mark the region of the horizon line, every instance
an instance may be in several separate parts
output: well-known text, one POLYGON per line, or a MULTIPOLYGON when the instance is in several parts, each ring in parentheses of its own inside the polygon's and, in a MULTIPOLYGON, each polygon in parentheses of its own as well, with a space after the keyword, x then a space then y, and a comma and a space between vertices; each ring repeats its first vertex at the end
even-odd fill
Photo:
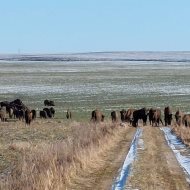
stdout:
POLYGON ((131 50, 127 51, 90 51, 74 52, 62 52, 58 53, 58 52, 53 53, 52 51, 52 53, 48 52, 40 53, 35 52, 31 53, 33 52, 27 53, 0 53, 0 56, 5 55, 14 55, 18 56, 21 55, 19 56, 26 55, 67 55, 84 54, 94 54, 109 53, 107 54, 112 53, 176 53, 174 52, 179 53, 190 53, 190 50, 166 50, 168 51, 164 50, 147 50, 143 51, 135 50, 131 50))

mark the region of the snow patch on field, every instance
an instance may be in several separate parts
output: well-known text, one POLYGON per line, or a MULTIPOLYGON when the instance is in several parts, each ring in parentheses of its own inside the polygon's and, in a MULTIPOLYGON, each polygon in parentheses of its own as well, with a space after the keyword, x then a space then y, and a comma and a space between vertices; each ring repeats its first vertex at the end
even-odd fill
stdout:
POLYGON ((179 163, 183 169, 187 176, 187 180, 190 184, 190 149, 185 145, 182 142, 176 135, 172 134, 171 129, 168 127, 162 127, 164 128, 160 128, 164 133, 168 144, 171 148, 175 155, 179 163))
POLYGON ((127 155, 123 165, 121 169, 119 170, 119 174, 115 182, 112 186, 112 190, 119 190, 123 189, 127 181, 127 179, 130 173, 132 164, 136 157, 138 146, 142 149, 144 148, 144 144, 142 140, 140 141, 139 142, 140 137, 142 134, 142 128, 138 128, 131 143, 130 149, 127 155))

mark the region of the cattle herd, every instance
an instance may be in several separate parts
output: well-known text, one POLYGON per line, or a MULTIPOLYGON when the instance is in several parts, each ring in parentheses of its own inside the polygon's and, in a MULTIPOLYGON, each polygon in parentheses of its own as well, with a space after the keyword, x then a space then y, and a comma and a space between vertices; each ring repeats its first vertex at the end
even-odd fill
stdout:
MULTIPOLYGON (((147 123, 148 118, 149 120, 150 125, 155 126, 159 126, 160 121, 161 123, 161 124, 166 126, 171 125, 173 117, 172 119, 172 115, 173 116, 171 108, 169 106, 164 108, 164 122, 166 123, 163 123, 162 118, 162 114, 161 109, 157 108, 152 108, 146 109, 148 108, 136 109, 129 109, 127 110, 123 109, 120 111, 120 115, 117 111, 113 111, 112 110, 111 115, 112 122, 116 122, 119 121, 119 117, 120 118, 122 122, 126 122, 130 123, 133 127, 137 127, 138 125, 138 121, 141 120, 143 121, 143 125, 146 125, 147 123)), ((190 114, 187 114, 179 110, 177 110, 174 115, 175 117, 176 123, 179 125, 183 125, 187 127, 190 127, 190 114)), ((99 110, 97 109, 93 111, 92 112, 91 120, 97 122, 105 121, 104 120, 104 114, 99 110)))
MULTIPOLYGON (((30 125, 31 121, 36 119, 37 115, 37 111, 33 109, 28 108, 20 99, 16 99, 16 100, 10 102, 6 101, 0 102, 0 120, 4 122, 5 120, 6 122, 8 117, 11 119, 17 119, 23 121, 28 125, 30 125)), ((55 105, 53 101, 49 100, 44 100, 44 106, 46 106, 46 107, 39 111, 39 117, 45 119, 49 118, 53 118, 55 114, 55 110, 54 107, 55 105)), ((67 111, 66 116, 69 119, 71 119, 71 113, 68 109, 67 111)))
MULTIPOLYGON (((164 124, 162 120, 162 114, 161 109, 157 108, 153 108, 131 109, 131 108, 127 110, 123 108, 120 112, 114 111, 111 112, 111 116, 112 122, 117 122, 121 119, 121 122, 126 122, 130 123, 133 127, 137 127, 138 125, 139 120, 143 120, 143 125, 144 125, 148 124, 147 123, 148 118, 149 120, 150 125, 155 126, 159 126, 159 123, 164 124)), ((37 115, 37 111, 33 109, 29 109, 20 99, 16 99, 16 100, 10 102, 6 101, 0 102, 0 117, 1 121, 5 121, 7 120, 7 116, 12 119, 12 118, 24 121, 28 125, 30 125, 31 121, 36 119, 37 115)), ((190 127, 190 114, 187 114, 179 110, 178 110, 173 114, 171 109, 169 106, 164 108, 163 113, 164 111, 164 118, 165 126, 170 125, 171 125, 173 115, 175 116, 176 123, 179 125, 185 125, 186 127, 190 127)), ((48 100, 44 100, 44 106, 47 106, 46 107, 39 111, 39 117, 45 119, 49 118, 53 118, 55 114, 55 112, 54 105, 55 107, 54 101, 48 100)), ((105 117, 105 115, 98 109, 92 111, 91 116, 91 121, 96 122, 103 122, 105 117)), ((72 114, 69 108, 66 112, 66 116, 67 120, 72 118, 72 114)))

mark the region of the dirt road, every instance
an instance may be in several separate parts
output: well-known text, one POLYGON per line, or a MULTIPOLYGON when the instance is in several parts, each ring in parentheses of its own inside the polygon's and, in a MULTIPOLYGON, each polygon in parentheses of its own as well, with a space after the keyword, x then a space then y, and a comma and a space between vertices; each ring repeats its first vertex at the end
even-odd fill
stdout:
MULTIPOLYGON (((179 165, 172 151, 167 144, 163 132, 159 128, 155 128, 148 126, 143 127, 142 139, 144 142, 144 149, 139 149, 137 154, 137 158, 133 164, 131 173, 127 181, 125 189, 152 190, 185 190, 190 189, 189 184, 186 182, 185 175, 182 169, 179 165)), ((102 155, 100 164, 96 163, 97 167, 93 167, 94 165, 87 171, 80 173, 76 179, 73 179, 72 184, 68 189, 89 190, 110 190, 115 178, 118 174, 118 169, 121 167, 129 149, 130 143, 133 137, 135 130, 134 128, 129 128, 129 130, 125 131, 117 142, 102 155)))
POLYGON ((158 128, 148 126, 143 128, 142 138, 144 142, 144 150, 138 150, 138 158, 134 163, 132 171, 127 183, 126 189, 153 190, 185 190, 190 188, 186 181, 184 172, 183 172, 172 151, 167 144, 166 140, 165 140, 163 132, 158 128))

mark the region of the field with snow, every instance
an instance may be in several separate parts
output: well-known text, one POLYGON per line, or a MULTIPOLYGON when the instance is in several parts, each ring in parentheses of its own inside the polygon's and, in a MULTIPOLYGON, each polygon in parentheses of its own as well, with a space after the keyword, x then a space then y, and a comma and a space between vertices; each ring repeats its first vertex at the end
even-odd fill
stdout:
POLYGON ((179 189, 189 189, 189 146, 189 139, 190 129, 178 126, 173 122, 171 128, 163 128, 152 127, 148 125, 137 129, 127 124, 112 123, 110 119, 110 111, 125 108, 159 107, 163 110, 165 106, 170 105, 174 111, 178 108, 184 111, 190 111, 189 105, 190 85, 190 52, 169 52, 165 53, 159 52, 121 52, 113 53, 104 53, 68 54, 60 55, 0 55, 0 101, 6 100, 11 101, 19 97, 29 108, 40 110, 44 107, 43 103, 45 99, 55 100, 56 119, 43 120, 38 118, 27 128, 23 121, 10 120, 6 122, 0 122, 0 189, 26 189, 103 189, 138 189, 164 189, 168 190, 179 189), (99 124, 90 123, 91 110, 99 107, 106 115, 106 122, 99 124), (65 120, 65 112, 69 108, 73 113, 73 121, 65 120))
POLYGON ((129 107, 140 108, 144 106, 157 106, 162 108, 167 105, 171 105, 174 109, 180 108, 185 111, 189 111, 188 109, 190 89, 190 52, 184 52, 152 53, 148 52, 120 52, 116 53, 98 53, 55 55, 26 55, 20 56, 12 55, 0 55, 0 100, 12 100, 18 98, 22 99, 26 104, 32 108, 39 109, 43 108, 43 100, 48 99, 55 100, 57 113, 56 117, 62 118, 65 110, 69 108, 73 111, 76 119, 88 119, 91 110, 98 108, 102 109, 108 118, 110 110, 118 110, 129 107))

